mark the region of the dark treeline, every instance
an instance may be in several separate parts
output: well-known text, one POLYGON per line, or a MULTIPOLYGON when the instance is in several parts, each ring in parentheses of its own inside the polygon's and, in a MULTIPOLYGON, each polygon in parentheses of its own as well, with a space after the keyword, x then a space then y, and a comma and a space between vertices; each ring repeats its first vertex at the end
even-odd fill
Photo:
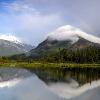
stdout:
POLYGON ((77 49, 73 50, 69 49, 71 50, 68 49, 64 49, 60 50, 60 48, 58 53, 54 55, 49 55, 46 59, 48 60, 46 61, 53 62, 55 61, 60 62, 69 62, 73 63, 71 62, 76 63, 100 63, 100 49, 98 49, 94 47, 90 46, 91 47, 88 47, 84 49, 77 49))
POLYGON ((62 63, 98 63, 99 65, 100 61, 100 49, 97 48, 93 46, 88 47, 83 49, 74 49, 76 50, 68 49, 61 49, 59 48, 58 52, 54 53, 46 53, 41 56, 37 58, 35 58, 31 56, 26 56, 25 54, 10 56, 12 57, 0 57, 0 63, 11 62, 9 61, 13 62, 11 61, 16 62, 16 61, 21 62, 28 62, 30 63, 36 61, 40 62, 44 61, 46 62, 59 63, 57 62, 62 63))

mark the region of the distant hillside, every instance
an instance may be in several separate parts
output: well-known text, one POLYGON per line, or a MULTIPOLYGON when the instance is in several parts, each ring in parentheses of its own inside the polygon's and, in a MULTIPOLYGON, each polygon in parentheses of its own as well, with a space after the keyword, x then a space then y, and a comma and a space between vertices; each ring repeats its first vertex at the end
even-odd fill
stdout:
POLYGON ((29 51, 31 48, 32 50, 32 46, 30 45, 17 43, 6 40, 0 39, 0 56, 8 56, 18 54, 25 53, 29 51))
POLYGON ((53 62, 54 61, 58 62, 58 61, 62 62, 64 61, 73 62, 82 63, 82 61, 85 62, 89 63, 90 62, 99 62, 100 60, 100 38, 97 37, 86 33, 82 31, 81 30, 71 26, 64 26, 59 28, 53 32, 49 34, 48 35, 46 39, 42 42, 35 48, 26 53, 21 55, 13 56, 13 58, 18 59, 18 58, 23 59, 38 59, 36 60, 40 59, 53 62))

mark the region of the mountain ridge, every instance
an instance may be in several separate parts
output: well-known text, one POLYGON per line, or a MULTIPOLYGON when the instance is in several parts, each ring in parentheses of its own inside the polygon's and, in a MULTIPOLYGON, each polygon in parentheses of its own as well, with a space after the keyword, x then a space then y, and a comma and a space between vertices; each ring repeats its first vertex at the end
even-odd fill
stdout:
POLYGON ((23 44, 23 45, 19 43, 15 43, 7 40, 1 39, 0 40, 0 56, 11 56, 12 55, 19 54, 27 52, 34 47, 30 46, 32 45, 23 44), (26 46, 27 46, 27 47, 26 48, 26 46))
POLYGON ((60 50, 63 49, 67 49, 72 50, 81 49, 88 48, 86 47, 92 46, 99 49, 100 47, 100 42, 99 44, 100 38, 97 37, 89 34, 85 33, 79 29, 69 26, 68 25, 66 30, 66 26, 64 27, 58 28, 57 30, 51 33, 50 32, 46 39, 42 42, 34 49, 33 49, 29 52, 30 56, 34 58, 35 57, 46 56, 48 54, 53 54, 59 52, 59 48, 60 50), (91 39, 90 40, 91 36, 93 40, 94 37, 95 40, 90 41, 91 39), (81 34, 82 32, 82 36, 80 35, 78 35, 79 34, 81 34), (68 35, 66 35, 67 33, 68 31, 68 35), (64 30, 64 31, 62 30, 63 28, 64 30), (71 28, 72 30, 72 31, 70 30, 71 28), (73 32, 75 31, 75 32, 74 34, 73 32), (67 36, 69 37, 64 37, 66 36, 67 36), (76 32, 77 32, 79 33, 78 34, 77 33, 76 32), (97 43, 96 41, 97 38, 97 43), (72 35, 72 39, 71 37, 72 35), (74 38, 74 42, 73 40, 74 38), (64 36, 63 35, 64 33, 64 36), (86 36, 88 37, 85 37, 86 36))

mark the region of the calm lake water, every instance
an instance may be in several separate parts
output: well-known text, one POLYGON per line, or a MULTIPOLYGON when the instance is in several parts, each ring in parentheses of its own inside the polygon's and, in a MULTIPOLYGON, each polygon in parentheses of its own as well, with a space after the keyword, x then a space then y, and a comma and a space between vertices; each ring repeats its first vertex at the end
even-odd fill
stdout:
POLYGON ((100 100, 100 94, 99 96, 100 90, 100 68, 60 68, 43 68, 25 69, 7 68, 0 68, 0 100, 100 100))

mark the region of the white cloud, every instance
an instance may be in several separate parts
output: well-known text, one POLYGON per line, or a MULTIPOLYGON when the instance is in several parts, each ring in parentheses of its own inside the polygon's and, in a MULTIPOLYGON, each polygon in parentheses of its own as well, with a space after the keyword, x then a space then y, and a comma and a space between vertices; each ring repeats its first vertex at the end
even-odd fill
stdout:
POLYGON ((10 4, 8 3, 3 3, 1 4, 3 8, 9 12, 10 14, 21 13, 33 13, 38 14, 39 13, 36 9, 29 5, 25 4, 24 4, 21 2, 15 2, 11 3, 10 4))
MULTIPOLYGON (((21 40, 17 37, 16 37, 13 35, 11 35, 7 33, 7 34, 0 35, 0 39, 6 40, 16 43, 21 43, 21 40)), ((0 34, 2 34, 1 32, 0 34)))
POLYGON ((64 40, 73 40, 71 41, 76 42, 79 38, 80 37, 92 42, 96 43, 100 43, 100 38, 97 37, 93 35, 89 34, 88 34, 77 28, 69 25, 64 25, 66 26, 63 26, 59 28, 53 32, 52 32, 48 34, 48 38, 51 40, 52 39, 61 41, 64 40))
MULTIPOLYGON (((9 32, 15 33, 18 37, 19 36, 25 41, 29 43, 31 43, 33 39, 33 42, 38 40, 42 37, 44 37, 41 35, 44 35, 48 30, 54 28, 54 26, 59 26, 62 22, 60 14, 46 14, 48 15, 40 13, 38 10, 33 7, 29 5, 23 4, 20 2, 12 2, 14 3, 6 4, 2 4, 3 8, 5 8, 4 10, 9 13, 2 13, 0 16, 1 21, 3 18, 4 22, 0 22, 0 26, 3 26, 11 31, 6 32, 8 33, 9 32), (44 31, 45 33, 43 33, 44 31)), ((1 27, 0 30, 2 30, 1 27)), ((2 34, 2 31, 1 32, 2 34)))

